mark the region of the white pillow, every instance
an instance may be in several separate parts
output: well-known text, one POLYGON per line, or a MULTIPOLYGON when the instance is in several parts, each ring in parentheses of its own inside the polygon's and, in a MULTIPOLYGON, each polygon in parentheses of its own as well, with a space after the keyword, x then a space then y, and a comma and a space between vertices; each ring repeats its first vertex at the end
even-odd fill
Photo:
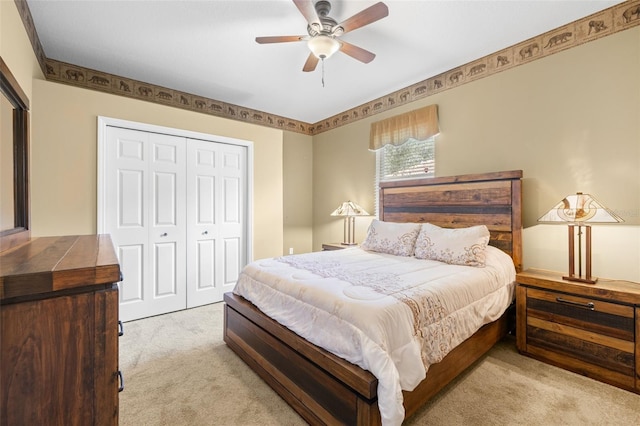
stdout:
POLYGON ((415 223, 402 223, 386 222, 374 219, 369 227, 365 240, 360 247, 366 250, 402 256, 412 256, 414 251, 415 242, 422 225, 415 223))
POLYGON ((485 251, 490 238, 490 234, 487 227, 483 225, 474 226, 466 228, 458 228, 452 229, 439 227, 429 223, 424 223, 417 239, 415 247, 415 258, 436 260, 450 264, 462 265, 480 267, 485 267, 485 251))

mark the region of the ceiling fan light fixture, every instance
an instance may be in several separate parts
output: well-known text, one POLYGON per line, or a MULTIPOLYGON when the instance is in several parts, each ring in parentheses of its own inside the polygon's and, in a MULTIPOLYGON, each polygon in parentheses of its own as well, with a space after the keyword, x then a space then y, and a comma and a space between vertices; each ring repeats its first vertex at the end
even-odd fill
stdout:
POLYGON ((311 51, 317 58, 322 59, 327 59, 339 50, 341 46, 341 43, 333 37, 325 35, 319 35, 312 38, 308 41, 308 46, 311 51))

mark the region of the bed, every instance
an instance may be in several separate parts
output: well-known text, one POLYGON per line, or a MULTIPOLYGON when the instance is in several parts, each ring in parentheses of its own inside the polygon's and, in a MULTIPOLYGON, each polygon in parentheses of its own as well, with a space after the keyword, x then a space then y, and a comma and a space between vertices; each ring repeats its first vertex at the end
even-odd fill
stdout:
MULTIPOLYGON (((383 423, 378 404, 378 378, 372 373, 308 341, 273 319, 244 298, 233 292, 224 295, 225 305, 224 340, 228 346, 310 424, 379 425, 383 423)), ((439 227, 455 229, 486 225, 490 233, 489 244, 510 256, 516 271, 520 271, 522 258, 521 227, 521 185, 522 171, 511 171, 384 183, 380 189, 379 221, 396 223, 429 223, 439 227)), ((509 328, 508 312, 484 326, 449 352, 442 360, 429 366, 427 376, 411 391, 403 391, 402 396, 405 418, 410 416, 441 389, 483 355, 506 334, 509 328)))

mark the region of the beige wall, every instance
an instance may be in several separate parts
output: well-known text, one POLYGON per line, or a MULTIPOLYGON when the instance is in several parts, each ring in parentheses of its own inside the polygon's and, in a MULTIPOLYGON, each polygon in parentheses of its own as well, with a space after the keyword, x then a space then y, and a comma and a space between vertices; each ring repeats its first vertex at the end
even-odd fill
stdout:
MULTIPOLYGON (((566 270, 566 230, 563 226, 537 225, 536 218, 564 196, 575 191, 590 192, 627 220, 623 225, 594 227, 594 274, 640 282, 640 84, 640 26, 421 100, 375 117, 379 119, 428 104, 439 104, 442 133, 437 142, 438 175, 445 175, 515 169, 524 169, 524 266, 566 270)), ((32 218, 34 235, 96 232, 96 119, 99 115, 255 141, 254 202, 254 258, 279 255, 293 247, 296 253, 319 249, 322 243, 342 240, 342 220, 328 216, 342 201, 352 199, 374 214, 375 155, 367 150, 370 118, 318 135, 313 138, 44 81, 13 1, 0 1, 0 53, 32 102, 32 218)), ((358 218, 356 240, 362 240, 371 218, 358 218)))
MULTIPOLYGON (((314 136, 313 157, 313 248, 318 251, 323 243, 335 243, 342 242, 344 234, 344 223, 342 218, 329 216, 342 202, 351 200, 357 203, 371 214, 375 214, 375 153, 368 151, 370 120, 362 120, 353 124, 314 136)), ((366 234, 366 229, 372 217, 358 217, 354 220, 356 225, 355 241, 360 243, 366 234)))
POLYGON ((284 228, 283 254, 288 254, 291 250, 294 254, 312 252, 312 234, 313 230, 312 195, 313 187, 312 183, 313 173, 312 169, 313 147, 313 137, 285 131, 284 137, 283 164, 284 228))
MULTIPOLYGON (((375 155, 367 150, 370 122, 429 104, 439 104, 441 133, 436 142, 437 176, 519 169, 524 170, 524 266, 567 271, 566 226, 538 225, 537 218, 568 194, 582 191, 593 195, 625 219, 625 224, 593 226, 594 275, 640 281, 640 122, 640 26, 432 96, 404 107, 321 134, 314 138, 314 249, 318 250, 322 242, 333 241, 342 236, 342 223, 327 216, 342 199, 355 199, 366 209, 373 209, 374 197, 375 155)), ((359 218, 356 240, 362 240, 367 220, 359 218)))
POLYGON ((97 229, 97 117, 102 116, 253 141, 254 150, 254 212, 253 225, 254 237, 253 246, 254 258, 281 255, 283 232, 282 131, 187 111, 165 106, 41 80, 35 80, 34 85, 34 100, 32 133, 32 220, 34 236, 95 233, 97 229))
MULTIPOLYGON (((97 115, 248 140, 254 142, 253 199, 254 206, 253 229, 253 257, 258 258, 282 255, 283 242, 283 135, 282 131, 121 97, 45 81, 14 2, 0 0, 0 54, 18 81, 31 103, 31 212, 33 236, 73 234, 87 234, 96 232, 97 184, 97 115)), ((309 219, 307 243, 310 248, 311 225, 309 219)))

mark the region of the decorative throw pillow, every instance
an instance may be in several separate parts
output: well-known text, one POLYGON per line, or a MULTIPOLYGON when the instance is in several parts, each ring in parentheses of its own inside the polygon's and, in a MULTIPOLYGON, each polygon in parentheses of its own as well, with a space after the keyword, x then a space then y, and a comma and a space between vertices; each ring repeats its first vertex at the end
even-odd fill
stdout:
POLYGON ((420 224, 414 223, 400 223, 386 222, 375 219, 372 222, 368 230, 365 240, 361 245, 362 249, 383 253, 391 254, 399 256, 412 256, 416 240, 421 228, 420 224))
POLYGON ((432 224, 426 223, 422 227, 417 239, 415 249, 415 258, 436 260, 451 264, 481 267, 485 267, 485 251, 490 238, 490 233, 485 225, 474 226, 466 228, 458 228, 454 229, 442 228, 432 224))

